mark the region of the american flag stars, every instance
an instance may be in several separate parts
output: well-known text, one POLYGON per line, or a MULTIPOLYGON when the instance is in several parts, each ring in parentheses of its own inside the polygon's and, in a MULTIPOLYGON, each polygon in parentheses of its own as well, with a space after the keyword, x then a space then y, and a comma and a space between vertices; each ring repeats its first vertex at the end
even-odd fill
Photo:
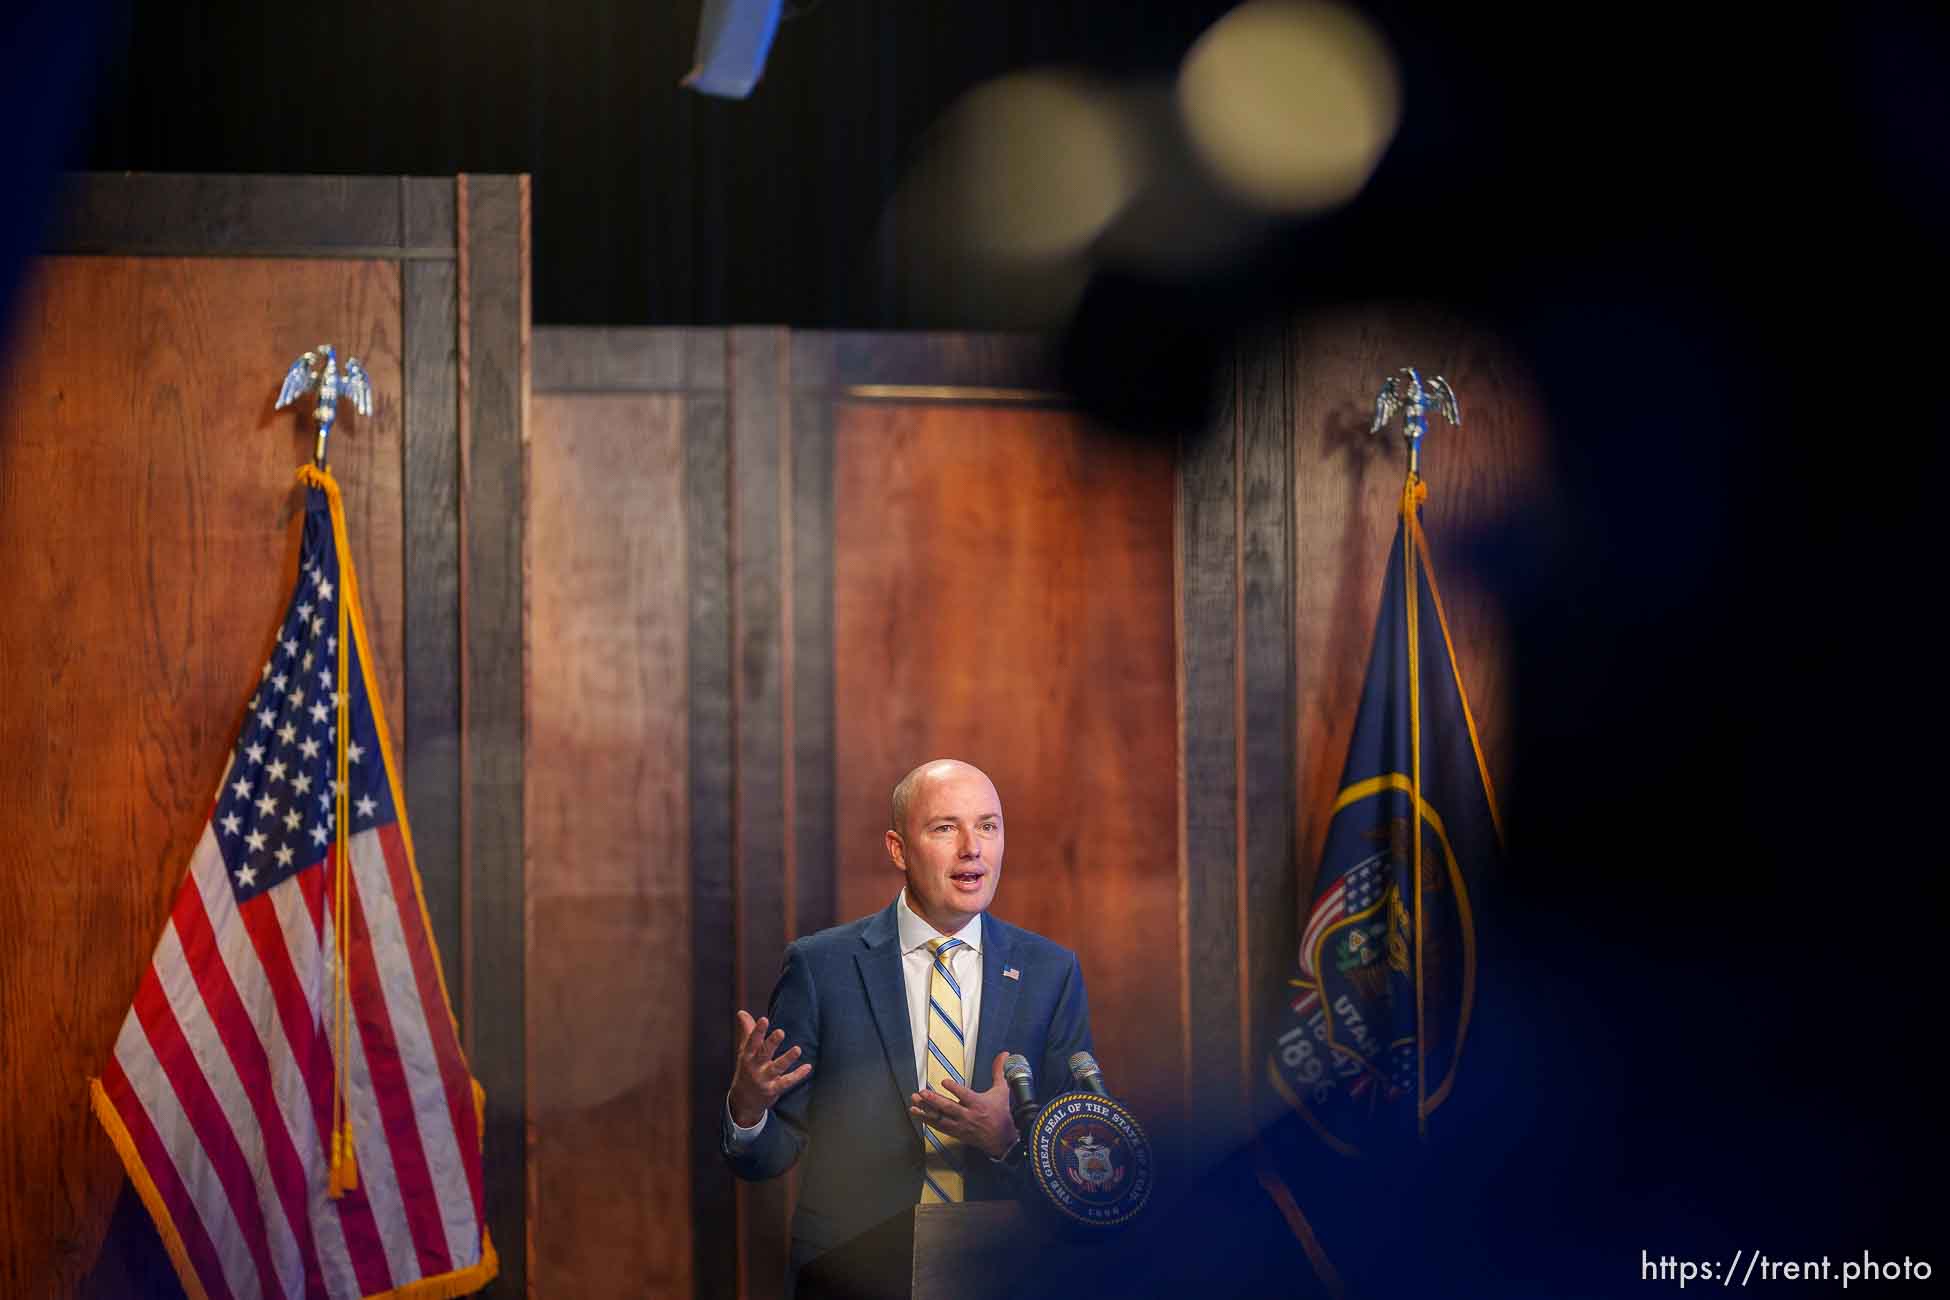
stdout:
MULTIPOLYGON (((303 573, 270 660, 263 665, 260 688, 233 753, 233 769, 212 818, 216 841, 240 901, 269 889, 327 858, 335 835, 338 710, 338 638, 325 632, 337 622, 319 613, 334 596, 338 566, 327 528, 314 528, 308 518, 303 573)), ((359 668, 349 669, 351 727, 345 754, 353 769, 351 830, 379 826, 397 818, 383 766, 370 760, 379 742, 359 668)), ((349 647, 355 661, 361 647, 349 647)))

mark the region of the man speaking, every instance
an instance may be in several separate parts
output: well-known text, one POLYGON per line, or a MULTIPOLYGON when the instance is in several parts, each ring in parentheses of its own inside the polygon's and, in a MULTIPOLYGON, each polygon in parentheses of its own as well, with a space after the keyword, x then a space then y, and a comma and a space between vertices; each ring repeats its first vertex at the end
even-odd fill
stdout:
POLYGON ((1010 1195, 1012 1168, 1021 1152, 1002 1073, 1005 1056, 1019 1052, 1032 1062, 1045 1094, 1067 1080, 1069 1055, 1092 1048, 1084 981, 1074 952, 985 914, 996 893, 1004 857, 1004 825, 999 796, 987 776, 969 764, 941 758, 918 766, 894 787, 887 853, 906 881, 894 901, 878 913, 792 942, 764 1019, 737 1012, 740 1040, 724 1118, 722 1150, 734 1174, 752 1180, 777 1177, 804 1158, 790 1251, 790 1271, 917 1203, 996 1199, 1010 1195))

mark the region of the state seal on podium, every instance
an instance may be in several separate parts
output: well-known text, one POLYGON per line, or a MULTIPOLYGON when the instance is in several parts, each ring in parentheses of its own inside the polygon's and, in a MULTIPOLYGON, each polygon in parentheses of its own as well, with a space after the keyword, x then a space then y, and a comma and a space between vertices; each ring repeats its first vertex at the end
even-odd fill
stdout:
POLYGON ((1059 1095, 1044 1106, 1032 1126, 1029 1138, 1029 1162, 1034 1182, 1050 1206, 1071 1221, 1094 1228, 1112 1228, 1128 1223, 1144 1209, 1154 1186, 1153 1152, 1140 1124, 1123 1104, 1111 1098, 1080 1091, 1059 1095))

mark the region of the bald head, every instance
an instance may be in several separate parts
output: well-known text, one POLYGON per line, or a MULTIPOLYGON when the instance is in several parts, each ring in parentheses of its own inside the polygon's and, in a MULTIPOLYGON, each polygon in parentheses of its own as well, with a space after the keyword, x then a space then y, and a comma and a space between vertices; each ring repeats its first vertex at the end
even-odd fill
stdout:
POLYGON ((892 796, 891 827, 884 835, 890 863, 906 877, 904 893, 910 909, 944 935, 955 935, 973 918, 987 910, 994 897, 1003 860, 1005 840, 1000 798, 988 777, 972 765, 952 759, 934 759, 915 768, 896 785, 892 796))
MULTIPOLYGON (((907 835, 908 821, 925 789, 933 783, 964 774, 972 775, 987 783, 990 791, 994 791, 993 783, 981 770, 963 761, 939 757, 920 764, 904 776, 892 789, 890 829, 899 834, 907 835)), ((999 795, 996 800, 999 807, 999 795)))

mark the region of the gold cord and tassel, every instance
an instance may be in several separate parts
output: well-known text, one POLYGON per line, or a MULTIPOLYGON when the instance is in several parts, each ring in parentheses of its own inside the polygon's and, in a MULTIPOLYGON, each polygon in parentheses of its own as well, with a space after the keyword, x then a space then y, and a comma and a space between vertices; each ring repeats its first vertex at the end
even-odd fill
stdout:
POLYGON ((1410 782, 1410 817, 1412 828, 1412 866, 1414 885, 1414 973, 1416 1000, 1417 1100, 1418 1133, 1426 1141, 1428 1115, 1426 1073, 1428 1045, 1424 998, 1422 851, 1423 800, 1421 790, 1422 747, 1421 742, 1419 608, 1415 559, 1422 547, 1418 508, 1427 498, 1426 484, 1412 467, 1405 481, 1402 498, 1403 542, 1411 763, 1410 782))
POLYGON ((328 1194, 333 1200, 358 1187, 357 1157, 349 1101, 352 1018, 349 963, 350 948, 349 763, 351 684, 349 680, 352 632, 350 614, 356 588, 339 487, 327 469, 304 465, 297 473, 301 483, 324 491, 329 504, 336 553, 341 557, 337 606, 337 663, 336 772, 330 886, 335 937, 331 959, 331 1033, 335 1068, 328 1194))

